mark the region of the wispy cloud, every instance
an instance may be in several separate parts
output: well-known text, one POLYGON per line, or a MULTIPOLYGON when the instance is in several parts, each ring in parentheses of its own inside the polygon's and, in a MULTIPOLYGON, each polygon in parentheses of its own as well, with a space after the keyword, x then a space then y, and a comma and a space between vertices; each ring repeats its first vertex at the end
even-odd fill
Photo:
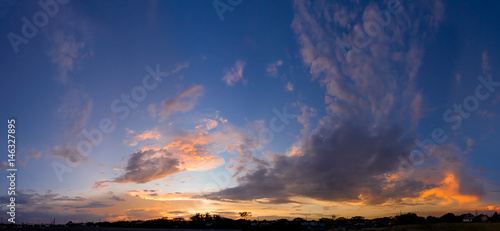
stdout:
POLYGON ((151 112, 149 113, 159 111, 160 122, 162 121, 172 114, 181 112, 185 112, 189 111, 194 108, 196 104, 199 97, 203 95, 204 87, 200 85, 194 85, 187 88, 178 94, 174 98, 164 100, 160 106, 161 107, 157 110, 155 105, 149 105, 148 110, 151 112))
POLYGON ((58 29, 49 35, 51 45, 49 46, 48 55, 53 63, 57 65, 57 74, 55 80, 63 84, 67 84, 71 82, 70 74, 82 65, 83 60, 93 55, 93 51, 91 47, 92 39, 92 34, 90 29, 89 21, 82 17, 77 17, 78 13, 67 7, 64 11, 59 13, 58 17, 54 18, 56 24, 58 29))
POLYGON ((78 151, 76 147, 76 143, 81 136, 83 131, 92 112, 93 104, 93 100, 84 91, 74 88, 68 91, 61 99, 61 105, 55 112, 57 117, 61 119, 63 125, 64 125, 62 141, 61 144, 48 148, 47 152, 55 157, 67 159, 73 163, 78 163, 88 159, 88 156, 78 151))
POLYGON ((101 202, 97 201, 93 201, 86 204, 79 205, 75 205, 67 206, 75 209, 86 208, 101 208, 115 206, 112 204, 108 204, 101 202))
POLYGON ((225 71, 225 75, 221 79, 229 86, 234 86, 237 82, 241 81, 245 86, 247 82, 247 80, 243 78, 243 73, 246 62, 245 62, 241 60, 236 60, 235 65, 228 70, 225 71))
POLYGON ((285 89, 289 92, 295 91, 294 90, 294 86, 290 81, 286 84, 285 89))
POLYGON ((90 54, 85 52, 86 46, 85 41, 77 41, 74 35, 68 35, 61 31, 56 31, 53 36, 53 41, 56 45, 49 53, 53 63, 55 63, 57 66, 58 73, 56 77, 56 80, 64 84, 67 84, 69 80, 69 73, 73 71, 80 61, 81 60, 90 54))
POLYGON ((269 64, 267 68, 266 69, 267 72, 273 76, 277 76, 278 74, 278 67, 280 67, 283 63, 283 61, 281 60, 277 60, 276 62, 269 64))
POLYGON ((125 143, 131 146, 135 146, 139 143, 138 142, 146 140, 156 140, 160 139, 161 135, 161 134, 157 129, 147 130, 142 133, 139 134, 134 132, 133 130, 127 129, 127 133, 132 136, 131 138, 125 141, 125 143))

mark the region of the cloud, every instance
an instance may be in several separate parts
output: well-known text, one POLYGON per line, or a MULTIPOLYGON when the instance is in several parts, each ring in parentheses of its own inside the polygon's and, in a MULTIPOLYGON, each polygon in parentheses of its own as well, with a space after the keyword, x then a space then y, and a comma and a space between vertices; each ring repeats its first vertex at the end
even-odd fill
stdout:
POLYGON ((82 129, 86 124, 91 114, 93 106, 93 101, 91 97, 86 93, 82 90, 76 88, 72 88, 65 93, 61 98, 61 104, 57 110, 56 113, 57 116, 65 121, 70 121, 70 124, 66 124, 68 128, 64 131, 65 135, 70 135, 71 132, 73 136, 79 136, 82 129))
POLYGON ((130 196, 136 197, 147 200, 163 201, 184 200, 195 200, 199 195, 200 194, 192 193, 182 193, 178 192, 168 193, 161 193, 157 192, 151 193, 146 190, 130 190, 128 192, 130 196))
MULTIPOLYGON (((349 9, 337 3, 330 3, 323 1, 313 4, 306 1, 294 1, 295 15, 291 26, 297 35, 303 61, 309 68, 311 76, 319 81, 326 89, 326 94, 336 100, 330 101, 328 110, 338 116, 352 116, 356 114, 360 120, 372 121, 376 123, 394 113, 394 104, 401 103, 411 106, 414 96, 418 94, 414 78, 418 72, 423 56, 423 40, 418 36, 420 27, 427 26, 427 37, 431 37, 436 33, 441 17, 441 4, 425 5, 419 9, 410 16, 408 11, 404 11, 396 15, 391 14, 391 20, 373 37, 369 37, 369 41, 365 47, 358 47, 359 52, 355 53, 353 49, 343 52, 342 45, 347 43, 352 46, 356 46, 357 30, 363 30, 365 25, 377 22, 370 12, 385 10, 386 4, 351 5, 349 9), (351 13, 344 15, 341 20, 331 17, 330 12, 340 12, 344 10, 351 13), (331 27, 330 21, 335 21, 339 24, 334 31, 331 27), (398 86, 407 86, 406 89, 398 89, 398 86), (440 7, 439 11, 433 7, 440 7), (440 15, 433 15, 436 11, 440 15)), ((417 122, 419 116, 408 113, 417 122)))
MULTIPOLYGON (((238 177, 238 186, 205 195, 208 199, 237 201, 242 200, 271 200, 303 197, 326 201, 351 202, 374 205, 389 202, 399 202, 408 198, 418 198, 422 193, 437 187, 448 174, 444 172, 436 172, 441 180, 429 181, 414 173, 413 177, 401 178, 399 170, 400 162, 399 157, 408 159, 410 153, 415 147, 415 129, 424 113, 423 99, 417 87, 416 80, 423 57, 424 39, 419 35, 423 29, 426 34, 425 38, 430 39, 436 34, 443 14, 442 3, 423 3, 422 7, 402 7, 409 10, 391 16, 392 20, 357 53, 352 53, 348 62, 338 45, 347 42, 353 44, 358 29, 363 29, 365 24, 376 22, 370 12, 383 10, 375 2, 364 6, 352 5, 354 9, 347 9, 337 3, 325 1, 314 2, 295 0, 294 5, 295 13, 292 27, 297 36, 303 61, 308 68, 312 78, 320 83, 325 89, 326 115, 320 119, 315 129, 310 125, 311 109, 301 106, 302 115, 297 118, 304 126, 303 134, 307 134, 289 149, 287 155, 274 154, 270 165, 260 165, 238 177), (342 12, 333 17, 329 12, 342 12)), ((482 195, 482 185, 468 176, 461 164, 463 160, 455 158, 457 165, 453 173, 459 183, 457 195, 482 195)), ((439 160, 451 156, 439 156, 439 160)))
POLYGON ((75 146, 81 137, 89 119, 92 113, 93 105, 94 105, 93 100, 86 92, 78 88, 70 88, 61 98, 61 102, 55 113, 63 127, 62 134, 62 140, 60 144, 52 147, 47 148, 47 153, 52 156, 68 160, 74 164, 89 160, 88 155, 79 151, 75 146))
MULTIPOLYGON (((223 123, 215 127, 216 120, 210 119, 204 119, 205 123, 192 130, 184 129, 172 131, 167 134, 162 134, 162 139, 157 141, 155 148, 147 147, 140 148, 129 156, 123 173, 117 177, 111 180, 105 180, 99 181, 94 184, 94 188, 103 188, 108 186, 107 183, 136 183, 141 184, 156 180, 161 179, 174 174, 186 171, 204 171, 216 168, 226 163, 223 158, 219 157, 219 153, 228 152, 238 155, 234 160, 234 166, 248 167, 252 164, 261 165, 262 161, 254 157, 249 147, 255 147, 260 145, 256 136, 251 129, 236 128, 229 124, 223 123)), ((216 117, 221 118, 216 113, 216 117)))
POLYGON ((468 153, 472 152, 473 151, 472 148, 473 144, 474 146, 475 140, 469 137, 466 140, 467 146, 466 150, 463 152, 467 154, 468 153))
POLYGON ((290 92, 294 91, 294 87, 292 83, 289 81, 285 87, 285 89, 289 92, 290 92))
POLYGON ((41 156, 41 152, 39 151, 34 151, 26 153, 26 156, 35 158, 39 158, 41 156))
POLYGON ((74 70, 76 65, 81 58, 85 57, 85 55, 80 53, 85 49, 85 43, 81 41, 76 41, 74 35, 67 35, 60 31, 56 31, 53 36, 53 40, 55 44, 59 44, 49 53, 53 63, 57 65, 58 74, 56 80, 64 84, 68 83, 69 79, 68 73, 74 70))
POLYGON ((147 109, 150 114, 150 115, 152 118, 156 118, 157 115, 156 104, 150 104, 147 109))
POLYGON ((198 129, 211 130, 217 127, 218 125, 218 124, 217 120, 215 120, 211 119, 205 118, 201 121, 205 124, 199 125, 196 128, 198 129))
POLYGON ((311 118, 317 116, 317 110, 308 106, 304 104, 298 103, 295 104, 295 106, 299 107, 301 114, 297 116, 297 122, 298 122, 303 125, 303 129, 301 131, 302 135, 306 135, 311 131, 312 127, 311 122, 311 118))
POLYGON ((221 79, 229 86, 234 86, 237 82, 241 81, 245 86, 247 82, 243 77, 243 71, 246 64, 247 63, 241 60, 236 60, 235 65, 228 70, 225 71, 225 75, 221 79))
MULTIPOLYGON (((41 156, 41 152, 39 151, 28 151, 30 152, 26 152, 23 156, 25 156, 24 160, 20 161, 19 163, 24 166, 28 163, 30 159, 35 158, 40 158, 41 156)), ((2 167, 1 165, 0 168, 2 167)))
POLYGON ((178 94, 173 98, 164 100, 161 105, 159 113, 160 121, 165 120, 169 115, 180 112, 185 112, 189 111, 194 108, 195 104, 196 104, 199 97, 203 95, 204 87, 200 85, 194 85, 187 88, 178 94))
POLYGON ((8 163, 4 161, 5 162, 1 162, 0 165, 0 169, 4 169, 5 167, 5 170, 8 166, 8 163))
POLYGON ((93 55, 93 51, 91 48, 92 39, 91 41, 92 34, 88 20, 83 17, 78 17, 77 12, 67 9, 63 12, 60 12, 54 23, 57 24, 58 30, 55 30, 50 36, 51 45, 48 51, 48 55, 53 63, 57 65, 57 70, 56 81, 57 81, 63 84, 67 84, 71 83, 70 73, 73 72, 77 68, 81 67, 83 60, 93 55))
POLYGON ((384 176, 388 173, 397 171, 399 162, 397 156, 407 156, 412 146, 411 140, 403 138, 403 131, 397 127, 389 127, 379 130, 376 135, 364 128, 355 126, 355 122, 334 125, 330 120, 330 126, 340 126, 333 129, 326 127, 317 130, 313 135, 306 138, 302 141, 301 149, 303 154, 287 156, 279 155, 275 156, 270 168, 262 167, 238 179, 239 186, 223 190, 206 196, 212 199, 249 200, 266 198, 270 199, 285 198, 300 196, 329 201, 362 202, 370 204, 380 204, 391 198, 396 199, 415 195, 428 186, 414 181, 411 185, 406 182, 397 183, 398 190, 392 191, 386 188, 389 183, 384 176))
POLYGON ((53 147, 49 147, 47 150, 47 154, 48 153, 54 157, 66 159, 72 163, 81 163, 81 162, 89 160, 88 154, 80 152, 75 146, 71 145, 57 145, 53 147))
POLYGON ((433 161, 426 161, 425 167, 415 168, 414 179, 419 181, 434 185, 435 186, 423 191, 422 191, 418 197, 407 199, 414 201, 427 201, 431 199, 436 203, 440 205, 446 205, 454 203, 458 206, 471 202, 477 201, 487 193, 481 179, 470 176, 467 169, 464 165, 465 162, 462 156, 465 155, 473 144, 473 140, 469 139, 467 141, 468 146, 466 151, 462 151, 453 144, 435 146, 434 156, 437 160, 433 161))
POLYGON ((151 130, 147 130, 140 134, 138 134, 131 130, 127 130, 129 131, 127 133, 132 135, 133 136, 129 139, 125 141, 125 143, 131 146, 135 146, 139 143, 138 142, 146 140, 156 140, 160 139, 161 135, 156 128, 151 130))
POLYGON ((185 63, 181 63, 177 64, 175 68, 171 71, 170 70, 170 74, 174 74, 180 72, 180 71, 189 67, 189 63, 187 62, 183 62, 185 63))
POLYGON ((125 200, 115 195, 114 194, 112 191, 109 191, 108 193, 110 196, 111 197, 107 199, 118 201, 125 201, 125 200))
MULTIPOLYGON (((57 193, 54 193, 50 190, 43 194, 32 191, 33 192, 26 192, 22 190, 16 192, 16 205, 22 208, 24 212, 35 211, 40 209, 48 212, 46 208, 52 209, 56 206, 63 204, 82 202, 87 200, 86 198, 78 196, 73 197, 61 195, 57 193)), ((0 197, 1 201, 10 201, 7 195, 0 197)))
POLYGON ((93 201, 91 202, 86 204, 78 205, 74 205, 68 206, 68 207, 76 209, 85 208, 101 208, 115 206, 112 204, 108 204, 97 201, 93 201))
POLYGON ((278 74, 278 70, 277 68, 281 66, 283 63, 283 61, 281 60, 277 60, 277 61, 271 64, 270 63, 266 69, 267 72, 273 76, 277 76, 278 74))
POLYGON ((223 123, 227 123, 227 119, 226 119, 219 115, 219 111, 216 111, 216 114, 215 119, 216 119, 223 123))
POLYGON ((122 175, 110 181, 104 180, 105 181, 96 182, 94 185, 95 188, 102 188, 104 183, 137 183, 141 184, 149 182, 153 180, 160 179, 173 174, 183 171, 180 167, 180 162, 178 158, 176 158, 170 153, 164 150, 158 150, 150 149, 148 150, 139 150, 130 155, 126 166, 122 175))

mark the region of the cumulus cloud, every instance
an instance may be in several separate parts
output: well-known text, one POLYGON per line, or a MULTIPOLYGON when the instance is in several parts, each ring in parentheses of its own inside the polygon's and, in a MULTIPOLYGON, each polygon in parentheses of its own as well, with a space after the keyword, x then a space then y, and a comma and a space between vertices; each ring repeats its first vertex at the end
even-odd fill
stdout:
POLYGON ((267 72, 273 76, 277 76, 278 74, 278 67, 280 67, 283 63, 283 61, 281 60, 277 60, 276 62, 269 64, 267 68, 266 69, 267 72))
POLYGON ((303 125, 303 130, 302 128, 301 132, 303 135, 307 135, 310 131, 312 128, 311 122, 311 118, 317 116, 317 110, 304 104, 300 103, 295 103, 294 106, 296 106, 300 109, 301 113, 301 114, 297 116, 297 122, 298 122, 303 125))
POLYGON ((247 82, 243 77, 243 71, 246 64, 247 63, 241 60, 236 60, 235 65, 228 70, 225 71, 225 75, 221 79, 229 86, 234 86, 237 82, 241 81, 245 86, 247 82))
MULTIPOLYGON (((415 129, 423 113, 423 98, 417 88, 416 81, 423 56, 423 39, 419 34, 425 29, 426 38, 432 38, 437 32, 443 13, 442 3, 423 3, 422 7, 410 7, 402 6, 404 11, 396 15, 391 14, 391 21, 374 36, 369 37, 369 42, 356 53, 353 49, 349 50, 346 57, 338 44, 354 43, 357 29, 362 29, 369 23, 377 22, 372 13, 385 9, 386 5, 373 3, 348 9, 336 2, 295 0, 294 5, 295 13, 292 27, 297 35, 303 61, 308 68, 312 78, 320 83, 326 90, 325 99, 327 115, 320 119, 316 129, 312 129, 309 121, 313 111, 307 107, 301 106, 302 115, 297 118, 304 126, 303 135, 311 128, 310 133, 301 139, 288 150, 286 155, 276 154, 269 165, 262 164, 238 178, 239 186, 204 195, 208 198, 220 200, 245 200, 266 199, 272 201, 279 198, 290 200, 294 197, 304 197, 327 201, 359 202, 367 204, 380 204, 390 201, 396 202, 408 198, 417 198, 424 192, 438 187, 449 174, 440 172, 441 179, 432 182, 416 176, 402 179, 400 175, 400 158, 408 159, 410 153, 415 147, 415 129), (333 18, 331 12, 338 12, 333 18)), ((481 195, 481 185, 470 178, 458 163, 453 175, 459 184, 448 188, 461 190, 456 195, 481 195)), ((455 159, 460 164, 462 159, 455 159)))
MULTIPOLYGON (((272 163, 272 167, 268 168, 262 167, 253 172, 238 179, 239 186, 223 190, 206 196, 215 199, 220 198, 234 200, 244 200, 266 198, 288 198, 296 196, 310 197, 321 200, 344 201, 363 201, 369 203, 383 203, 392 191, 384 189, 388 184, 384 175, 388 172, 397 171, 399 162, 397 156, 407 156, 412 146, 411 141, 402 137, 403 133, 401 129, 395 126, 382 129, 377 134, 373 134, 365 128, 355 126, 355 120, 349 123, 337 124, 337 128, 327 127, 319 129, 312 135, 303 140, 301 155, 284 156, 280 155, 275 156, 272 163)), ((424 184, 413 184, 413 189, 395 190, 397 194, 390 197, 399 198, 413 195, 426 187, 424 184)), ((401 187, 403 183, 399 183, 396 187, 401 187)))
MULTIPOLYGON (((160 120, 164 120, 170 115, 176 113, 189 111, 194 108, 196 104, 199 97, 203 95, 204 87, 200 85, 194 85, 187 88, 178 94, 173 98, 164 100, 161 105, 159 110, 159 114, 160 120)), ((150 111, 154 109, 150 109, 150 111)))
MULTIPOLYGON (((256 135, 248 129, 236 128, 226 123, 219 125, 216 120, 206 118, 202 120, 203 124, 196 126, 193 130, 183 129, 174 131, 167 134, 161 134, 162 139, 158 140, 154 148, 150 147, 144 147, 137 150, 128 157, 127 164, 123 169, 123 173, 111 180, 103 180, 95 183, 94 188, 103 188, 109 186, 107 183, 146 183, 155 180, 161 179, 174 174, 186 171, 204 171, 216 168, 224 164, 225 160, 218 155, 223 152, 235 153, 238 157, 234 159, 234 166, 249 166, 249 164, 260 165, 264 163, 252 154, 249 147, 253 148, 260 145, 256 135)), ((157 129, 153 129, 139 134, 147 134, 157 129)), ((217 112, 216 118, 221 119, 217 112)))

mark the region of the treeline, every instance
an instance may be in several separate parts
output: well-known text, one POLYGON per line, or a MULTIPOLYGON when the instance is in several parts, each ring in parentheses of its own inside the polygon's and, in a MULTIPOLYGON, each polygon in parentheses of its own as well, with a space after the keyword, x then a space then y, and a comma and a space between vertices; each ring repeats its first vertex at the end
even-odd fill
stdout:
POLYGON ((139 220, 133 221, 99 222, 75 223, 71 221, 64 225, 57 225, 55 226, 74 227, 118 227, 141 228, 157 228, 196 229, 229 229, 252 230, 330 230, 334 228, 351 229, 355 229, 373 227, 384 227, 400 225, 419 224, 446 223, 479 222, 500 222, 499 215, 495 212, 492 217, 482 214, 476 216, 471 214, 464 214, 457 216, 452 213, 448 213, 440 217, 429 216, 425 218, 413 213, 402 214, 394 217, 387 217, 372 219, 366 219, 361 216, 357 216, 349 218, 332 216, 328 218, 322 218, 318 220, 307 220, 299 217, 292 220, 285 219, 271 220, 251 220, 251 212, 240 212, 240 219, 235 219, 226 218, 216 214, 204 213, 206 214, 197 213, 189 219, 179 218, 169 218, 165 217, 143 221, 139 220))

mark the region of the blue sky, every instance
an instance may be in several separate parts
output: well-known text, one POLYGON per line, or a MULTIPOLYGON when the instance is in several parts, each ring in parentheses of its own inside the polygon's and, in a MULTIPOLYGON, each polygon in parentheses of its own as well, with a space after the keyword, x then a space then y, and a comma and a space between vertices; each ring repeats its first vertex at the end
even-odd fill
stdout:
MULTIPOLYGON (((0 69, 3 119, 16 118, 17 147, 19 219, 28 222, 44 222, 54 216, 60 221, 95 219, 146 219, 163 216, 174 217, 208 211, 234 218, 242 208, 260 217, 306 216, 311 217, 361 215, 367 217, 390 216, 402 210, 425 215, 441 215, 447 212, 464 213, 477 209, 489 214, 500 210, 499 161, 497 135, 500 97, 497 73, 499 58, 498 4, 494 2, 469 2, 359 1, 354 2, 304 1, 73 1, 49 1, 47 21, 41 22, 46 11, 35 1, 3 1, 0 6, 0 29, 2 33, 0 69), (444 142, 420 150, 415 141, 432 140, 434 131, 435 139, 447 137, 444 142), (12 41, 14 34, 25 39, 27 43, 12 41), (112 132, 104 132, 103 128, 113 127, 112 132)), ((2 168, 6 171, 7 155, 2 168)), ((1 198, 7 199, 6 189, 1 198)))

